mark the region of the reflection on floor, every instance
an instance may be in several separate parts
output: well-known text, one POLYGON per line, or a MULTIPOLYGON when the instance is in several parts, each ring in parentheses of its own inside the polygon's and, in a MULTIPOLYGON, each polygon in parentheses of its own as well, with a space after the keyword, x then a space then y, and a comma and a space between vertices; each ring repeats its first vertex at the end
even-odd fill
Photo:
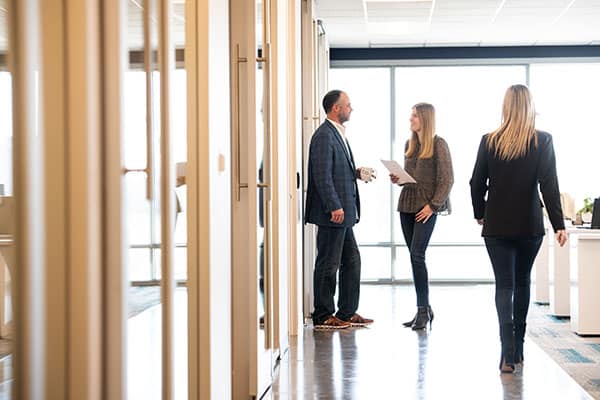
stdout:
MULTIPOLYGON (((414 332, 401 326, 401 322, 411 318, 414 313, 414 295, 411 286, 363 285, 360 313, 377 320, 371 328, 358 328, 337 332, 316 332, 307 326, 301 338, 292 338, 292 347, 281 362, 272 390, 266 396, 271 399, 443 399, 566 400, 592 399, 529 338, 526 343, 525 364, 514 375, 498 374, 499 346, 496 317, 493 304, 493 285, 434 285, 431 289, 431 302, 436 314, 432 331, 414 332)), ((128 399, 160 400, 161 354, 161 307, 157 304, 128 321, 128 399)), ((175 399, 187 399, 187 291, 179 288, 176 292, 175 399)), ((12 359, 8 356, 0 360, 0 400, 10 399, 12 359)))
MULTIPOLYGON (((161 304, 150 308, 128 320, 128 340, 127 344, 128 354, 128 399, 161 400, 161 325, 162 321, 161 312, 161 304)), ((175 356, 175 368, 174 375, 175 399, 187 399, 188 390, 187 361, 187 288, 177 288, 175 294, 175 356)))
POLYGON ((12 372, 12 356, 10 355, 0 359, 0 400, 11 400, 11 387, 13 379, 12 372))
POLYGON ((431 286, 431 301, 435 314, 432 331, 416 332, 402 327, 401 322, 411 319, 415 311, 412 286, 362 285, 360 314, 377 319, 372 328, 353 328, 343 331, 329 332, 315 331, 310 327, 305 328, 303 336, 294 341, 291 348, 282 361, 269 398, 276 399, 503 399, 588 399, 592 398, 531 340, 526 341, 525 364, 514 375, 498 373, 498 364, 500 351, 492 285, 431 286))

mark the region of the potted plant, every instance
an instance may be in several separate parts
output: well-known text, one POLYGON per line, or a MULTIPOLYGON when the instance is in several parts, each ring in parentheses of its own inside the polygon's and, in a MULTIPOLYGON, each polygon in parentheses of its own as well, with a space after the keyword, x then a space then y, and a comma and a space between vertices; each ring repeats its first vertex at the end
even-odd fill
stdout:
POLYGON ((594 202, 590 197, 584 199, 584 206, 578 212, 579 215, 581 215, 581 218, 584 223, 588 223, 591 222, 594 202))

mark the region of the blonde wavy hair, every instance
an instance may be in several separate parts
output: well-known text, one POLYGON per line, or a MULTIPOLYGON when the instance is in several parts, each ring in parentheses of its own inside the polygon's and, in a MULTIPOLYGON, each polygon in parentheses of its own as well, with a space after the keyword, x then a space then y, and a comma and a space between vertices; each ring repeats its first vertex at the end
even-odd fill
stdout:
POLYGON ((422 140, 420 144, 420 149, 417 155, 417 145, 419 144, 418 135, 416 131, 412 131, 411 138, 410 136, 408 147, 405 153, 406 158, 416 155, 421 159, 433 157, 434 149, 435 123, 435 110, 434 106, 428 103, 418 103, 413 106, 421 124, 422 140))
POLYGON ((518 84, 509 87, 506 92, 503 103, 502 120, 500 127, 494 131, 490 133, 487 143, 488 149, 495 154, 495 156, 502 160, 511 160, 523 157, 527 154, 532 139, 537 148, 538 140, 535 125, 536 112, 531 94, 527 86, 518 84))

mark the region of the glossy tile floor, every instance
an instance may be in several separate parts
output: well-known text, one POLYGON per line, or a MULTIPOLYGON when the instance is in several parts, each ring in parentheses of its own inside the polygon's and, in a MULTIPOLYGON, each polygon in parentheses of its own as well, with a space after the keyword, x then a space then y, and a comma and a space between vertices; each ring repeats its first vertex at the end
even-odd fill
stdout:
POLYGON ((500 374, 498 368, 500 354, 497 323, 493 300, 493 285, 458 285, 432 286, 430 295, 435 317, 432 331, 415 332, 401 326, 402 322, 411 319, 415 311, 413 286, 362 285, 360 314, 376 319, 376 323, 369 328, 356 328, 332 332, 314 331, 310 326, 304 329, 303 336, 294 341, 289 351, 283 358, 271 392, 266 395, 271 399, 507 399, 591 399, 588 395, 532 341, 526 339, 525 364, 514 374, 500 374))
POLYGON ((10 355, 0 359, 0 400, 10 400, 11 396, 11 387, 13 379, 12 374, 12 357, 10 355))
MULTIPOLYGON (((152 307, 129 319, 127 329, 128 340, 127 344, 128 370, 128 399, 135 400, 161 400, 161 327, 162 321, 161 304, 152 307)), ((174 376, 175 399, 187 399, 188 389, 187 360, 187 288, 178 288, 175 292, 175 328, 174 359, 175 367, 174 376)))
MULTIPOLYGON (((264 398, 271 399, 434 399, 483 399, 566 400, 592 399, 570 377, 531 340, 526 341, 525 365, 512 375, 498 373, 499 345, 492 285, 431 285, 431 303, 435 312, 433 330, 425 332, 414 332, 401 326, 401 322, 411 318, 415 311, 413 286, 362 285, 360 313, 377 320, 372 327, 333 332, 316 332, 310 327, 305 328, 301 337, 292 339, 292 345, 277 369, 273 387, 264 398)), ((160 336, 161 306, 157 305, 130 319, 128 325, 128 392, 130 399, 160 399, 160 336)), ((176 385, 176 399, 187 399, 186 320, 186 290, 176 290, 176 385)), ((0 400, 10 399, 11 356, 0 359, 0 400)))

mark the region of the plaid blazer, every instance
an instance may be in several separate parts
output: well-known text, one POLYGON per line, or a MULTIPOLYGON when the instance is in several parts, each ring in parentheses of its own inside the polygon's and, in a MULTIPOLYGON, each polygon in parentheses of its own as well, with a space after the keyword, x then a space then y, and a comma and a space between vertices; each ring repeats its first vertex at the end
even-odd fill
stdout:
POLYGON ((309 150, 308 171, 308 184, 306 198, 305 223, 312 223, 320 226, 339 227, 351 227, 359 221, 360 215, 360 201, 356 177, 356 169, 352 153, 348 144, 349 154, 346 149, 341 137, 333 124, 326 119, 315 132, 312 137, 309 150), (344 209, 344 220, 342 224, 331 223, 331 212, 340 208, 344 209))

